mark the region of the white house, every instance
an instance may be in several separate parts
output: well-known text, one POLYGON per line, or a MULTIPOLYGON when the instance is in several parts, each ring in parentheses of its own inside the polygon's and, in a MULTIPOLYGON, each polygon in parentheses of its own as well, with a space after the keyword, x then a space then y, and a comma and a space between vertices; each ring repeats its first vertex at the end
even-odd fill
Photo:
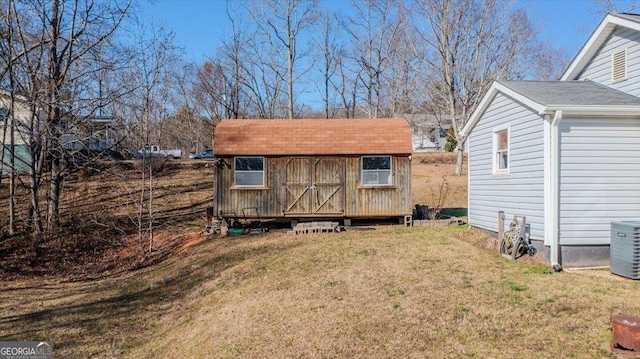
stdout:
POLYGON ((14 161, 14 167, 19 172, 23 172, 27 170, 31 161, 30 157, 28 139, 30 138, 25 134, 28 130, 25 124, 29 123, 31 113, 27 100, 20 96, 14 97, 13 110, 13 117, 10 110, 12 105, 10 95, 6 92, 0 90, 0 156, 3 160, 0 164, 0 175, 4 175, 10 173, 11 163, 10 156, 11 148, 11 143, 13 143, 14 161), (15 124, 14 130, 10 131, 12 123, 15 124))
POLYGON ((395 117, 404 118, 409 122, 411 129, 412 144, 414 152, 431 152, 444 151, 446 143, 446 134, 448 129, 452 126, 452 119, 439 116, 423 114, 396 114, 395 117))
POLYGON ((494 83, 461 132, 468 136, 469 190, 469 224, 473 226, 497 233, 497 211, 504 211, 508 221, 514 214, 526 216, 530 227, 530 237, 540 254, 552 264, 560 264, 566 267, 609 266, 610 225, 612 221, 640 220, 640 15, 622 14, 609 14, 603 20, 565 72, 560 81, 498 81, 494 83))

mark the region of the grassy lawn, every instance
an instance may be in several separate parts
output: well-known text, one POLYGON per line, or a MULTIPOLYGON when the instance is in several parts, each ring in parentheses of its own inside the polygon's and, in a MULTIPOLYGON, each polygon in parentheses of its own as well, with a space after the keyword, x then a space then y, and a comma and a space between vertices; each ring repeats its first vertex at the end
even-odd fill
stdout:
POLYGON ((549 268, 505 260, 496 253, 470 245, 466 238, 483 236, 463 228, 438 229, 422 227, 380 226, 372 230, 301 236, 273 232, 262 236, 217 238, 193 244, 166 261, 116 278, 66 283, 33 279, 0 283, 0 337, 4 340, 54 340, 57 357, 83 357, 346 358, 397 358, 488 357, 501 358, 614 357, 609 353, 611 315, 621 313, 640 315, 640 282, 617 278, 605 272, 590 275, 575 272, 551 273, 549 268))
MULTIPOLYGON (((136 171, 118 167, 86 177, 66 180, 62 206, 63 230, 34 249, 18 237, 0 242, 0 334, 2 340, 53 340, 57 358, 113 357, 256 358, 520 358, 615 357, 609 352, 611 316, 617 314, 640 315, 640 281, 627 280, 602 271, 552 273, 550 269, 527 257, 512 263, 502 258, 494 249, 496 240, 464 227, 446 228, 380 226, 338 233, 296 236, 277 231, 257 236, 207 238, 200 233, 204 225, 204 210, 211 200, 212 167, 205 163, 185 161, 173 165, 154 179, 154 252, 143 254, 134 221, 138 208, 135 189, 140 186, 136 171)), ((412 163, 412 203, 435 206, 442 201, 442 188, 451 187, 442 206, 463 213, 467 203, 467 176, 453 176, 452 154, 415 154, 412 163)), ((5 225, 8 192, 0 191, 0 225, 5 225)), ((26 210, 24 197, 19 197, 19 218, 26 210)))

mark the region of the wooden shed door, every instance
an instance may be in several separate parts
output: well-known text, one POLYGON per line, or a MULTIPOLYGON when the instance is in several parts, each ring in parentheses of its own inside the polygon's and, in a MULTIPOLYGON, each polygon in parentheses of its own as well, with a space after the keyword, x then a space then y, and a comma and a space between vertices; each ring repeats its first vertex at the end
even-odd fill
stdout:
POLYGON ((344 210, 344 159, 340 158, 317 158, 313 160, 313 170, 312 168, 313 178, 312 188, 314 191, 312 201, 312 207, 315 214, 342 214, 344 210))
POLYGON ((344 206, 344 160, 339 158, 293 158, 288 160, 285 167, 284 202, 284 215, 329 215, 342 214, 344 206))
POLYGON ((293 158, 287 160, 285 168, 285 175, 286 181, 284 185, 284 214, 307 214, 311 213, 311 164, 312 162, 310 158, 293 158))

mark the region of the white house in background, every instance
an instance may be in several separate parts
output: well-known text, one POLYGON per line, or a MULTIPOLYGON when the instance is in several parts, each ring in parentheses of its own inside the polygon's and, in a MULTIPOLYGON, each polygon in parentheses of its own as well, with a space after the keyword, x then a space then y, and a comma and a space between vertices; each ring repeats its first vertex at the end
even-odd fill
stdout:
POLYGON ((404 118, 409 122, 411 129, 413 152, 432 152, 443 151, 446 143, 446 134, 448 130, 452 125, 451 118, 445 118, 433 115, 421 114, 396 114, 395 117, 404 118))
POLYGON ((10 151, 12 141, 11 138, 12 133, 10 124, 15 123, 13 134, 14 156, 15 154, 14 165, 18 172, 23 172, 27 170, 30 163, 28 127, 25 125, 31 121, 31 113, 27 100, 20 96, 14 97, 13 112, 13 116, 10 115, 11 101, 10 94, 0 90, 0 156, 3 160, 0 164, 0 175, 8 174, 11 168, 10 151))
POLYGON ((92 116, 81 119, 74 119, 71 126, 67 120, 62 120, 63 134, 60 139, 65 150, 76 151, 86 150, 91 151, 118 151, 118 144, 122 141, 124 134, 122 123, 112 116, 92 116))
POLYGON ((626 14, 609 14, 603 20, 565 72, 560 81, 498 81, 494 83, 461 132, 467 136, 469 188, 468 209, 470 226, 498 232, 497 214, 503 210, 508 223, 514 214, 526 216, 530 227, 530 238, 542 256, 551 264, 560 264, 566 267, 609 266, 610 222, 640 219, 640 15, 626 14))

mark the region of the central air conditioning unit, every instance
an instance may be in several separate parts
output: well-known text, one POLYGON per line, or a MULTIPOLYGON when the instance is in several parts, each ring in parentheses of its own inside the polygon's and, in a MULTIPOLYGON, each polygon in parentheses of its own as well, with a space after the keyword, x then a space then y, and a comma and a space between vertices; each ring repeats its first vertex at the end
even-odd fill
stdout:
POLYGON ((632 279, 640 279, 640 221, 621 221, 611 223, 610 260, 610 269, 612 273, 632 279))

